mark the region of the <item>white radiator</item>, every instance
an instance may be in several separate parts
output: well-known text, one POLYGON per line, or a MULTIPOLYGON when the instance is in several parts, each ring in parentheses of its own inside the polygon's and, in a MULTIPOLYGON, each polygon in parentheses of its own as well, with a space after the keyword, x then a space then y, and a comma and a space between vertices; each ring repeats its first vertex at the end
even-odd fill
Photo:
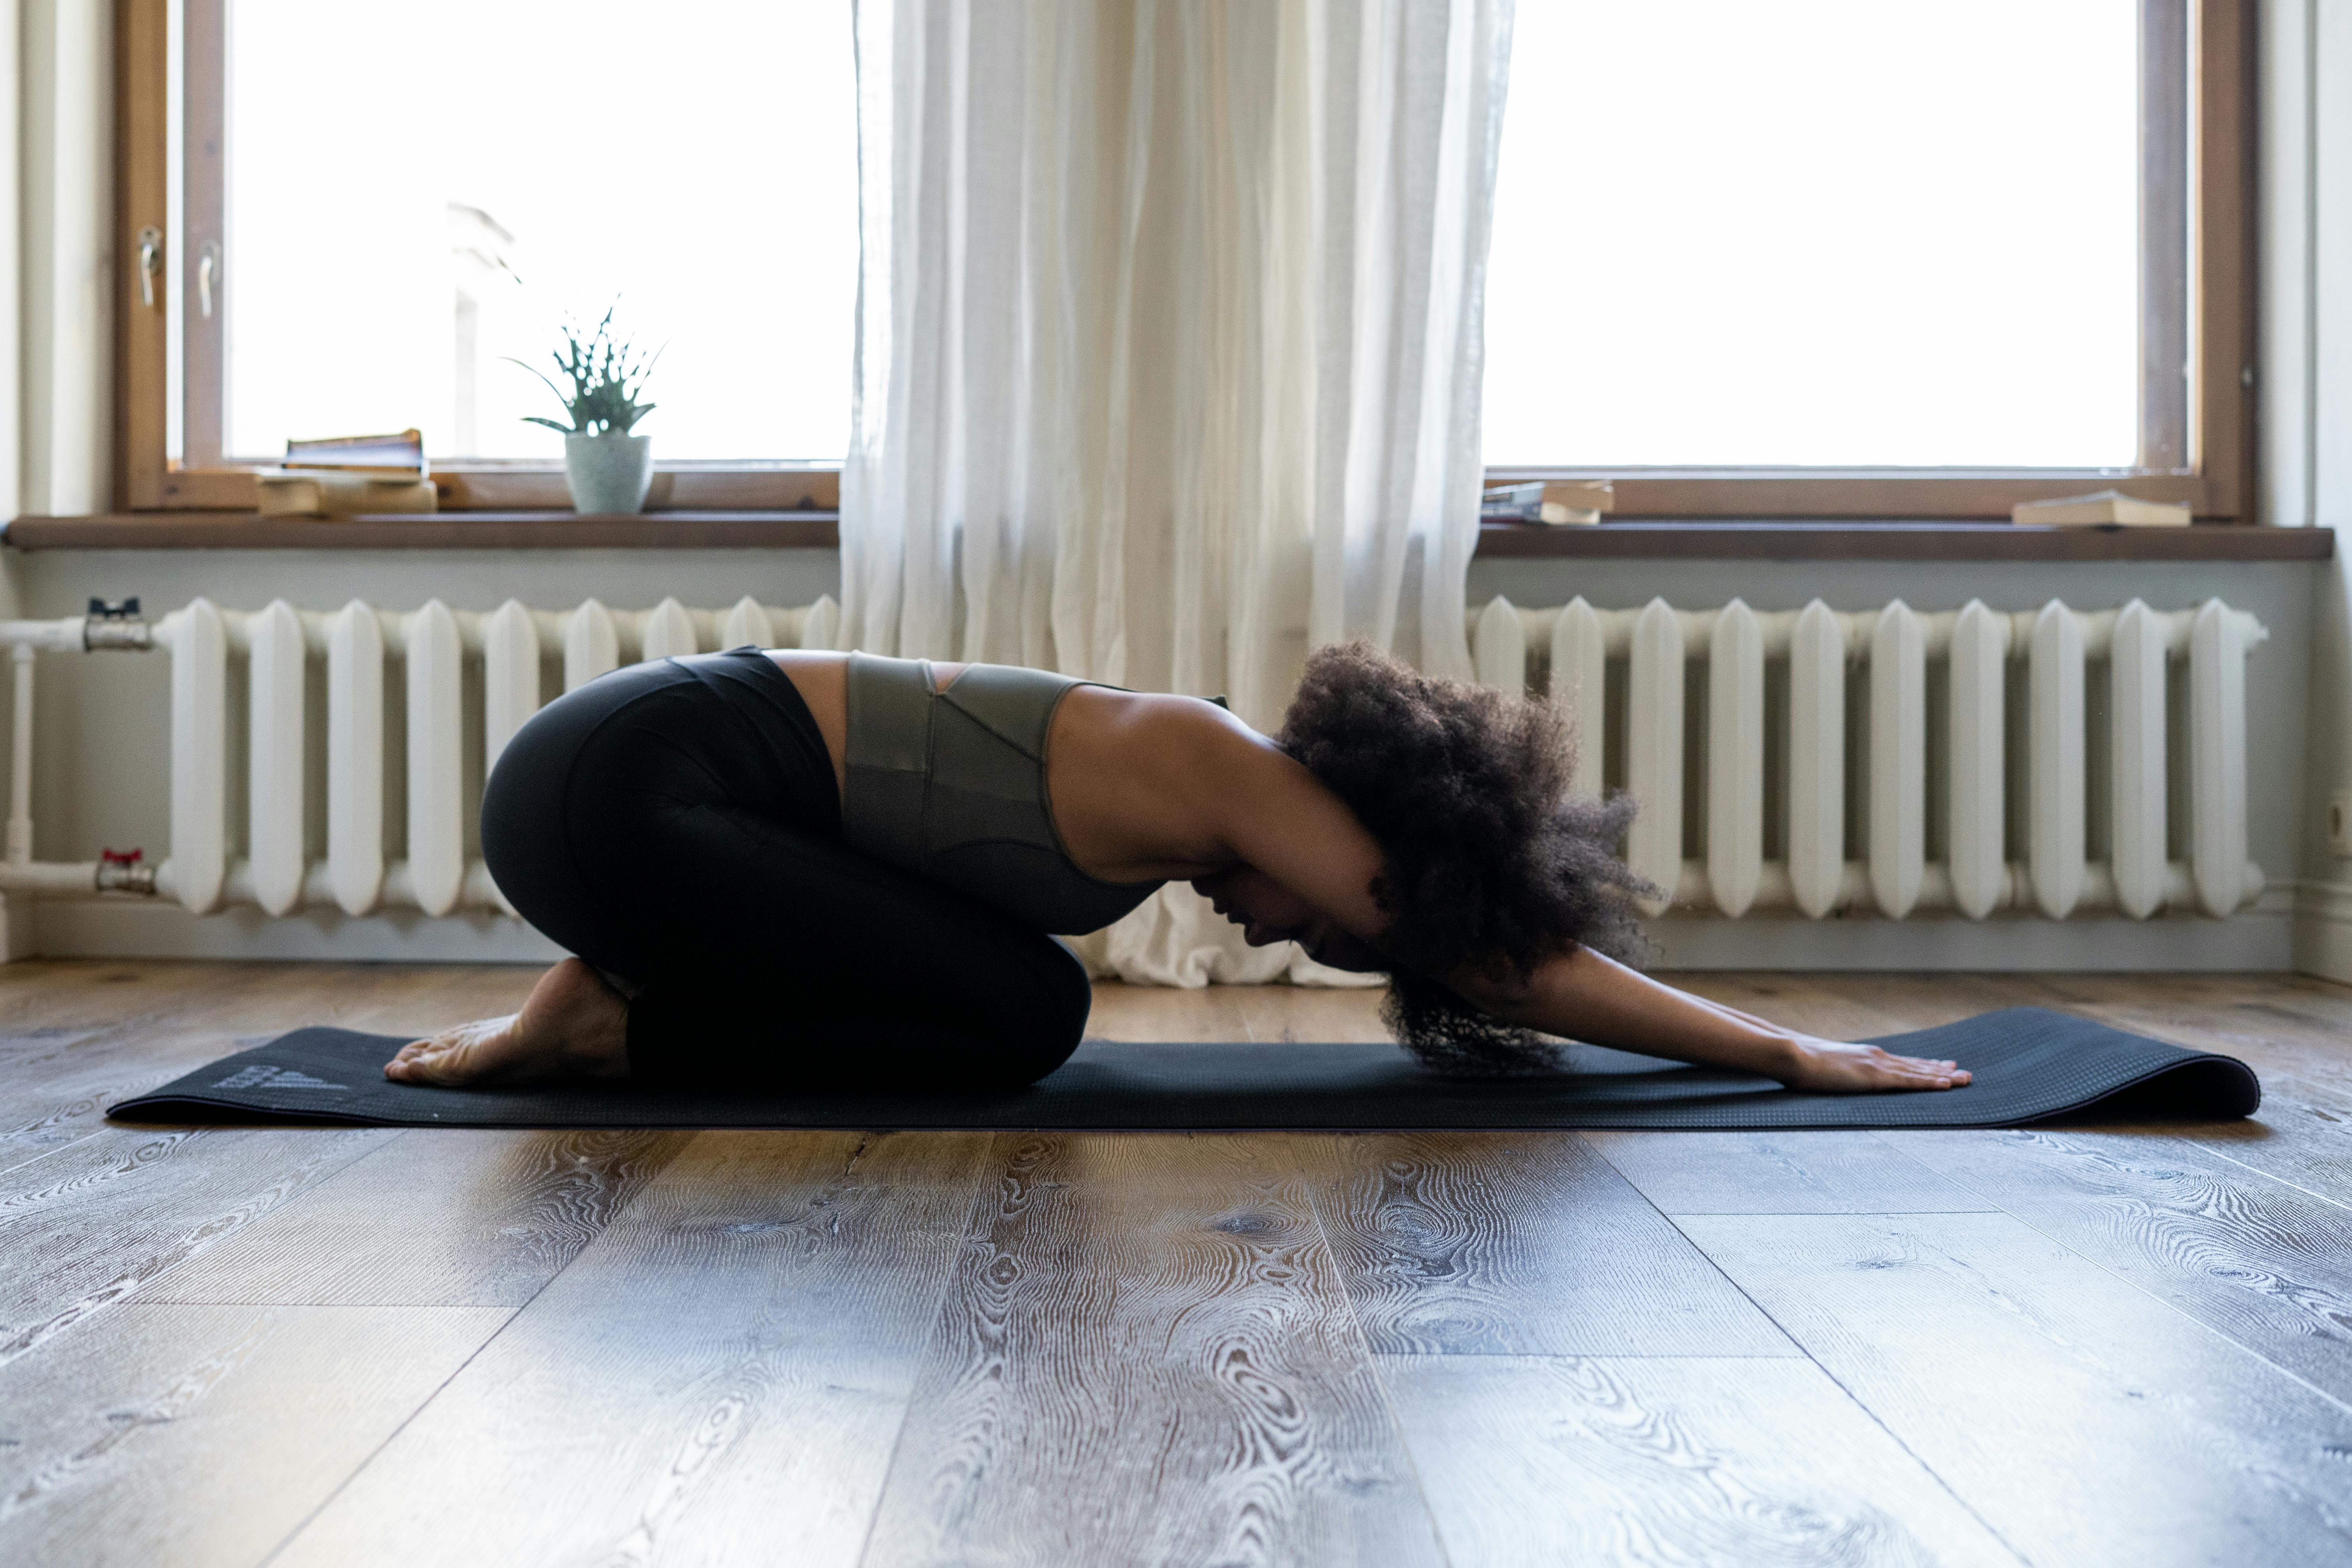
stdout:
POLYGON ((479 858, 467 855, 468 818, 482 781, 516 730, 541 707, 560 665, 560 689, 570 690, 624 664, 740 646, 830 647, 838 623, 834 600, 782 610, 745 598, 728 610, 691 610, 671 598, 645 612, 610 610, 593 599, 566 612, 536 611, 512 600, 490 614, 450 610, 437 599, 404 614, 354 601, 331 613, 297 610, 282 599, 250 614, 196 600, 153 625, 99 616, 50 622, 0 622, 0 640, 16 646, 16 679, 9 858, 0 864, 0 891, 60 896, 158 892, 199 913, 244 903, 279 916, 308 905, 334 906, 354 916, 394 906, 441 916, 461 909, 507 909, 479 858), (33 656, 36 649, 149 648, 170 653, 170 857, 154 868, 118 863, 45 864, 32 861, 29 798, 33 656), (311 760, 323 753, 323 857, 310 855, 311 760), (386 776, 395 745, 404 756, 403 821, 387 821, 386 776), (323 681, 324 743, 308 732, 312 682, 323 681), (403 698, 387 711, 388 671, 399 666, 403 698))
POLYGON ((2110 910, 2142 919, 2170 908, 2224 917, 2260 897, 2263 873, 2247 856, 2245 659, 2268 633, 2255 617, 2211 600, 2196 608, 2159 613, 2136 599, 2117 609, 2080 612, 2054 600, 2033 611, 1996 612, 1978 600, 1956 612, 1918 614, 1898 600, 1881 609, 1841 614, 1817 600, 1798 612, 1756 612, 1737 599, 1717 610, 1679 610, 1658 599, 1638 609, 1521 608, 1498 596, 1470 618, 1479 679, 1507 689, 1545 692, 1578 718, 1585 741, 1573 784, 1589 796, 1621 786, 1642 803, 1625 850, 1632 868, 1695 913, 1791 910, 1817 918, 1849 910, 1899 919, 1922 911, 2035 910, 2052 919, 2110 910))
MULTIPOLYGON (((1517 608, 1499 597, 1470 616, 1480 679, 1551 697, 1577 713, 1586 737, 1574 784, 1586 795, 1628 789, 1643 805, 1625 849, 1633 868, 1695 912, 2232 912, 2260 896, 2263 873, 2247 859, 2245 658, 2268 634, 2253 617, 2214 601, 2192 610, 2075 610, 1915 612, 1900 603, 1865 612, 1757 613, 1738 600, 1719 609, 1517 608)), ((624 663, 737 646, 829 647, 839 622, 832 599, 785 610, 745 599, 730 609, 536 609, 382 611, 357 600, 328 614, 277 603, 247 614, 197 600, 152 626, 115 616, 0 624, 16 661, 13 794, 0 891, 59 897, 160 893, 199 913, 243 903, 279 916, 307 906, 446 912, 506 907, 467 840, 474 797, 507 741, 554 689, 570 689, 624 663), (155 647, 171 655, 170 857, 161 865, 34 862, 29 809, 34 651, 155 647), (386 784, 398 782, 405 808, 391 813, 386 784)))

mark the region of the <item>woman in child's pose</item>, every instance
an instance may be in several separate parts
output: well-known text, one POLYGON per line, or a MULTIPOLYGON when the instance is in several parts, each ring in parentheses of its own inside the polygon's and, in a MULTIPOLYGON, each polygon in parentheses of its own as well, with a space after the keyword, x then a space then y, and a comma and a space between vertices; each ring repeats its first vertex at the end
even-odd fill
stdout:
POLYGON ((496 766, 482 805, 483 852, 500 889, 530 922, 574 954, 548 972, 517 1015, 461 1026, 406 1046, 384 1069, 392 1079, 425 1085, 572 1077, 816 1087, 1011 1088, 1050 1073, 1080 1041, 1090 996, 1082 965, 1054 936, 1106 926, 1170 879, 1188 879, 1257 945, 1295 939, 1322 963, 1391 975, 1390 1017, 1405 1047, 1442 1071, 1494 1075, 1543 1070, 1557 1036, 1765 1075, 1808 1090, 1948 1089, 1970 1079, 1957 1064, 1813 1037, 1676 990, 1621 963, 1639 947, 1634 880, 1612 852, 1631 805, 1580 803, 1566 795, 1568 736, 1545 704, 1426 677, 1360 644, 1316 653, 1280 734, 1266 738, 1210 701, 1121 690, 1033 669, 751 648, 641 665, 608 675, 551 704, 516 734, 496 766))

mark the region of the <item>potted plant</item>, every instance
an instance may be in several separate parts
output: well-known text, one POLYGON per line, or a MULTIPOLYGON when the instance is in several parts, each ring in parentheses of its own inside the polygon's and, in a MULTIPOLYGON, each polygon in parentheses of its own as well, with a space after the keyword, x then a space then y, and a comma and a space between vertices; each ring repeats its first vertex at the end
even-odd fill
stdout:
POLYGON ((569 393, 537 368, 525 364, 554 392, 569 417, 568 425, 539 416, 525 419, 564 435, 567 484, 576 511, 585 514, 633 514, 642 511, 652 477, 650 437, 633 434, 635 425, 656 406, 639 400, 652 364, 613 331, 614 310, 609 308, 585 341, 569 321, 563 327, 564 348, 551 355, 559 372, 572 385, 569 393))

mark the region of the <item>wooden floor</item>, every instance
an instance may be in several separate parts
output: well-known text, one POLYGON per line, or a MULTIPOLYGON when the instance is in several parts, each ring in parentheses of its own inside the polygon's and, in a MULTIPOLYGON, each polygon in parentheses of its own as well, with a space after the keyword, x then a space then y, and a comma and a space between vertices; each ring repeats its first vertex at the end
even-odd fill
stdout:
MULTIPOLYGON (((2269 1097, 2253 1122, 1980 1132, 1043 1135, 196 1129, 108 1126, 105 1103, 302 1021, 416 1029, 509 1006, 531 977, 510 969, 35 963, 0 969, 0 1561, 13 1564, 1134 1563, 2340 1564, 2352 1561, 2352 991, 2285 977, 1696 977, 1697 989, 1826 1034, 1870 1036, 2021 1002, 2060 1006, 2253 1062, 2269 1097)), ((1097 1033, 1158 1038, 1378 1037, 1365 994, 1234 988, 1184 994, 1104 988, 1097 1033)))

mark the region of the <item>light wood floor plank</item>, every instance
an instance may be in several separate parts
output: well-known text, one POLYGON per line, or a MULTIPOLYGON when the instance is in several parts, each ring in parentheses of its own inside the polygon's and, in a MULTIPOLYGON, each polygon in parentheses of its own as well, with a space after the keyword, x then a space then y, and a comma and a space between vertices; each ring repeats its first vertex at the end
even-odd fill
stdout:
POLYGON ((1110 1040, 1240 1042, 1252 1038, 1238 994, 1254 988, 1213 986, 1187 990, 1104 982, 1094 985, 1092 1008, 1086 1027, 1087 1037, 1110 1040))
POLYGON ((538 972, 504 966, 169 963, 145 960, 100 963, 82 962, 0 965, 0 1003, 12 1027, 0 1043, 70 1033, 133 1033, 161 1043, 189 1034, 215 1035, 248 1044, 310 1021, 391 1032, 513 1009, 538 972), (52 1026, 16 1034, 18 1023, 45 1017, 52 1026))
POLYGON ((2340 1096, 2297 1079, 2265 1079, 2265 1100, 2256 1116, 2244 1121, 2172 1129, 2180 1137, 2254 1171, 2344 1205, 2352 1206, 2352 1096, 2340 1096))
POLYGON ((99 978, 76 970, 10 983, 12 966, 0 966, 1 1005, 35 1004, 58 996, 80 1004, 74 1022, 13 1037, 0 1047, 0 1172, 81 1139, 102 1127, 105 1106, 147 1089, 238 1047, 213 1015, 225 1002, 254 988, 254 975, 238 966, 215 965, 158 974, 108 970, 99 978))
POLYGON ((2186 1563, 2327 1564, 2352 1556, 2352 1412, 2008 1215, 1694 1216, 1677 1222, 1844 1387, 2026 1560, 2076 1568, 2186 1563))
MULTIPOLYGON (((2035 1564, 2352 1561, 2352 1430, 2332 1388, 2352 1324, 2352 990, 2284 976, 1675 975, 1706 994, 1825 1035, 1874 1036, 2019 1004, 2063 1007, 2254 1064, 2269 1097, 2256 1121, 2002 1136, 1964 1133, 1012 1136, 105 1128, 102 1100, 309 1021, 403 1033, 511 1009, 536 976, 530 968, 141 963, 0 966, 0 1562, 253 1562, 284 1537, 293 1564, 793 1562, 873 1562, 1438 1561, 1442 1521, 1454 1561, 1999 1562, 1965 1505, 2035 1564), (1924 1468, 1963 1500, 1937 1504, 1924 1468)), ((1099 987, 1092 1033, 1115 1038, 1385 1040, 1375 992, 1099 987)))
POLYGON ((1852 983, 1875 981, 1877 976, 1820 975, 1801 973, 1676 973, 1661 976, 1671 984, 1781 1025, 1831 1039, 1864 1039, 1928 1026, 1909 1008, 1889 1004, 1872 985, 1852 983))
POLYGON ((1590 1131, 1580 1135, 1657 1208, 1669 1215, 1712 1213, 1874 1213, 1987 1211, 1996 1206, 1984 1197, 1938 1175, 1905 1153, 1903 1145, 1863 1131, 1590 1131))
POLYGON ((2040 977, 2051 1002, 2125 1028, 2195 1048, 2216 1050, 2245 1059, 2263 1080, 2263 1104, 2252 1118, 2164 1129, 2280 1180, 2345 1204, 2352 1204, 2352 990, 2290 977, 2267 978, 2255 987, 2236 977, 2168 977, 2161 984, 2119 988, 2112 977, 2040 977))
MULTIPOLYGON (((73 1026, 20 1039, 0 1053, 0 1172, 89 1135, 102 1127, 105 1107, 303 1023, 328 1023, 365 1029, 399 1029, 418 1015, 445 1023, 500 1009, 482 1005, 513 989, 514 971, 440 967, 266 964, 137 964, 99 966, 41 966, 63 971, 16 984, 7 998, 90 994, 115 1005, 111 1016, 95 1011, 73 1026)), ((16 966, 0 966, 0 977, 11 976, 16 966)))
POLYGON ((888 1479, 865 1564, 1369 1563, 1405 1565, 1443 1561, 1430 1522, 1300 1179, 1285 1160, 1286 1140, 1264 1137, 1043 1136, 1008 1140, 1011 1153, 961 1254, 888 1479))
POLYGON ((10 1261, 0 1279, 0 1365, 31 1351, 70 1325, 129 1297, 166 1271, 236 1234, 397 1134, 373 1128, 110 1128, 0 1176, 0 1256, 10 1261))
POLYGON ((1612 1168, 1577 1135, 1558 1132, 1364 1134, 1325 1140, 1316 1204, 1371 1347, 1380 1353, 1755 1355, 1793 1354, 1789 1342, 1612 1168))
POLYGON ((79 1036, 50 1058, 0 1067, 0 1181, 19 1166, 89 1137, 107 1127, 103 1113, 109 1105, 154 1088, 224 1053, 205 1044, 163 1046, 133 1037, 127 1039, 109 1034, 79 1036))
POLYGON ((2352 1405, 2352 1211, 2259 1174, 2178 1138, 2029 1128, 2000 1132, 1909 1131, 1899 1135, 1902 1146, 1925 1164, 1988 1198, 2037 1230, 2352 1405))
POLYGON ((1381 1365, 1454 1568, 1536 1568, 1549 1564, 1774 1565, 1805 1568, 1870 1564, 2017 1564, 2020 1560, 1811 1361, 1696 1358, 1382 1357, 1381 1365))
MULTIPOLYGON (((2343 1203, 2352 1203, 2352 988, 2289 975, 1873 975, 1808 977, 1805 983, 1876 1011, 1894 1028, 1923 1027, 1999 1007, 2033 1005, 2059 1008, 2188 1047, 2220 1051, 2247 1061, 2263 1080, 2264 1104, 2253 1119, 2168 1124, 2161 1130, 2203 1145, 2272 1176, 2343 1203)), ((1790 988, 1793 977, 1706 977, 1726 1001, 1763 1012, 1762 990, 1790 988)))
POLYGON ((1392 1041, 1392 1035, 1379 1015, 1386 988, 1334 988, 1285 985, 1227 988, 1235 993, 1253 1039, 1266 1040, 1381 1043, 1392 1041))
MULTIPOLYGON (((1960 995, 1981 995, 1990 988, 2021 1005, 2049 1006, 2086 1016, 2122 1028, 2192 1048, 2215 1050, 2242 1058, 2264 1079, 2285 1073, 2310 1076, 2352 1092, 2352 1031, 2312 1011, 2315 984, 2291 976, 2265 976, 2252 983, 2232 976, 2225 986, 2214 976, 2111 976, 2029 975, 1969 978, 1960 995)), ((1933 991, 1925 981, 1914 980, 1910 985, 1924 994, 1933 991)))
POLYGON ((1988 976, 1838 976, 1831 983, 1926 1025, 2000 1005, 2055 1006, 2190 1048, 2217 1050, 2247 1061, 2263 1080, 2264 1104, 2252 1119, 2171 1124, 2157 1129, 2206 1146, 2254 1170, 2341 1203, 2352 1203, 2352 990, 2297 975, 2027 975, 1988 976))
POLYGON ((152 961, 33 961, 0 965, 0 1018, 6 1020, 0 1042, 113 1026, 141 1016, 151 1017, 186 1007, 193 998, 241 986, 247 964, 183 963, 152 961))
POLYGON ((507 1310, 131 1305, 84 1324, 34 1356, 0 1368, 0 1558, 19 1564, 171 1564, 173 1568, 244 1568, 259 1563, 510 1316, 507 1310))
POLYGON ((288 1545, 276 1568, 382 1563, 505 1568, 531 1563, 850 1563, 863 1540, 942 1288, 972 1208, 991 1141, 982 1134, 703 1132, 288 1545))
POLYGON ((685 1147, 688 1134, 611 1129, 541 1131, 425 1129, 405 1131, 278 1210, 161 1278, 142 1294, 151 1301, 490 1305, 526 1304, 685 1147))

